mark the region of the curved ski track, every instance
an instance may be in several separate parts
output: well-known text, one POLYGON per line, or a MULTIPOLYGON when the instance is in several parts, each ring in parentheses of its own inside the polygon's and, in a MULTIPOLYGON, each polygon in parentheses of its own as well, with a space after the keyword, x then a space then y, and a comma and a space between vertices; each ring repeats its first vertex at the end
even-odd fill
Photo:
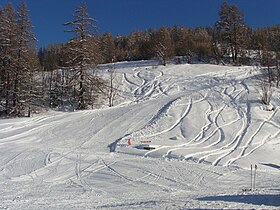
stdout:
MULTIPOLYGON (((260 142, 254 147, 256 135, 262 132, 264 124, 273 124, 272 119, 277 110, 273 112, 271 117, 267 120, 264 120, 256 131, 252 133, 250 126, 252 122, 251 115, 252 105, 250 101, 250 91, 245 79, 247 74, 245 70, 239 69, 234 72, 228 71, 221 73, 207 74, 194 77, 187 77, 183 82, 180 78, 174 81, 174 76, 168 78, 164 72, 160 72, 159 76, 155 76, 154 72, 139 68, 133 76, 138 81, 142 80, 141 84, 139 85, 126 79, 128 85, 137 86, 133 93, 135 99, 134 101, 138 103, 145 100, 154 100, 152 99, 162 100, 163 105, 145 126, 139 130, 131 133, 123 138, 132 138, 135 143, 140 143, 141 139, 153 141, 158 147, 155 149, 142 154, 145 157, 155 155, 170 158, 176 158, 208 163, 216 165, 230 166, 243 157, 250 155, 256 149, 263 145, 265 141, 256 140, 260 142), (192 139, 189 134, 188 129, 191 117, 196 116, 192 111, 196 109, 204 112, 204 117, 200 120, 205 123, 196 132, 192 132, 192 139), (160 141, 169 141, 170 136, 174 136, 179 142, 170 144, 160 143, 160 141), (227 113, 236 118, 228 119, 227 113), (165 85, 165 91, 160 87, 161 83, 165 85), (177 92, 173 89, 177 84, 177 92), (201 88, 198 84, 205 84, 201 88), (234 126, 235 132, 230 128, 234 126), (235 79, 233 75, 239 75, 235 79)), ((267 138, 275 137, 279 135, 278 131, 267 138)))

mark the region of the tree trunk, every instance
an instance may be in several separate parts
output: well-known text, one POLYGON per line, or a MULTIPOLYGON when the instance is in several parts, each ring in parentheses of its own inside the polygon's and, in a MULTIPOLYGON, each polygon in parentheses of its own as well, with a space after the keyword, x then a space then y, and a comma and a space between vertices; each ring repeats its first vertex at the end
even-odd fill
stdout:
POLYGON ((8 111, 9 107, 9 98, 10 84, 10 75, 11 74, 7 73, 7 77, 6 90, 6 94, 5 98, 6 98, 5 104, 5 108, 6 112, 8 111))
POLYGON ((80 74, 79 89, 79 93, 78 108, 81 109, 85 109, 84 94, 84 75, 83 68, 81 65, 80 74))

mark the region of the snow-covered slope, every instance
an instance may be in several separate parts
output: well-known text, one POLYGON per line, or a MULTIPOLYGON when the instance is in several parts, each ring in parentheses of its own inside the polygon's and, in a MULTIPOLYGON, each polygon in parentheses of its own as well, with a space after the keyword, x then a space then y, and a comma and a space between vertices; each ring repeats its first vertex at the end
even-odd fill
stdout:
MULTIPOLYGON (((115 64, 122 91, 115 107, 89 111, 81 111, 72 113, 50 112, 29 118, 19 119, 0 119, 0 209, 166 209, 213 208, 280 208, 280 131, 279 92, 275 92, 272 102, 275 106, 274 111, 263 111, 261 107, 256 79, 257 70, 252 67, 229 67, 210 65, 172 65, 165 67, 156 65, 152 62, 127 62, 115 64), (242 191, 251 188, 251 164, 257 191, 242 191)), ((102 72, 109 66, 103 65, 102 72)))

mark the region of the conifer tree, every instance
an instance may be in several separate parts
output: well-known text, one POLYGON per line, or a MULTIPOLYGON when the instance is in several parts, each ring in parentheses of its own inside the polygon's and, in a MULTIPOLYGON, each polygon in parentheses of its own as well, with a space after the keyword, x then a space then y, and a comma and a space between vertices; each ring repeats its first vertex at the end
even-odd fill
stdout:
POLYGON ((217 29, 218 29, 221 36, 221 42, 229 52, 232 58, 233 63, 237 64, 238 62, 238 58, 241 53, 242 47, 244 44, 246 28, 243 15, 236 5, 229 5, 225 0, 221 6, 219 13, 220 19, 216 24, 217 29))
POLYGON ((0 43, 1 52, 0 57, 1 63, 0 67, 1 73, 1 95, 5 102, 4 109, 7 114, 11 111, 11 100, 12 88, 14 79, 15 71, 14 72, 17 52, 16 44, 17 38, 17 25, 16 12, 12 4, 10 3, 3 8, 1 16, 0 37, 0 43))
POLYGON ((16 49, 15 66, 14 70, 13 93, 13 113, 17 116, 26 116, 26 112, 28 111, 28 116, 30 116, 31 107, 31 100, 32 78, 34 75, 34 64, 37 57, 35 51, 35 35, 31 32, 32 25, 28 14, 27 5, 22 1, 19 5, 17 14, 16 41, 14 46, 16 49))
POLYGON ((27 7, 25 3, 20 3, 17 11, 13 8, 12 4, 7 4, 5 8, 1 11, 0 20, 1 24, 0 29, 0 60, 1 80, 0 84, 1 90, 1 101, 5 101, 5 105, 1 105, 1 109, 5 111, 8 114, 12 114, 16 116, 30 116, 32 97, 31 89, 36 87, 32 87, 33 83, 34 68, 40 69, 38 65, 34 65, 37 61, 37 57, 35 52, 35 37, 31 30, 32 25, 28 15, 27 7))
POLYGON ((114 40, 111 33, 109 32, 105 32, 100 38, 100 49, 102 57, 103 63, 110 63, 114 61, 115 61, 116 54, 115 43, 114 45, 114 40))
POLYGON ((156 55, 161 61, 164 66, 167 64, 167 60, 174 56, 174 45, 172 40, 170 34, 169 30, 167 28, 161 27, 157 33, 155 34, 155 38, 154 42, 155 46, 155 51, 156 55))
POLYGON ((93 74, 88 74, 87 70, 89 66, 96 65, 98 62, 98 53, 96 41, 96 26, 94 25, 95 21, 87 12, 87 7, 85 3, 83 3, 76 8, 73 16, 73 20, 64 24, 66 26, 70 26, 72 29, 65 31, 68 32, 74 33, 74 37, 67 43, 68 47, 67 46, 68 52, 67 51, 68 60, 68 64, 75 71, 73 80, 74 86, 78 85, 78 109, 86 109, 88 104, 89 106, 92 101, 93 97, 92 97, 94 89, 93 87, 96 80, 93 74))

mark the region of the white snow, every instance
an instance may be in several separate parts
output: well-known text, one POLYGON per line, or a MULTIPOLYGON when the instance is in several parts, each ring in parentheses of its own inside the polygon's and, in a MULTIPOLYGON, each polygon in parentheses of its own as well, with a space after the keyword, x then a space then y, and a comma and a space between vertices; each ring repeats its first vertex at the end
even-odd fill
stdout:
MULTIPOLYGON (((155 62, 120 62, 114 66, 121 82, 122 93, 116 102, 117 106, 103 109, 68 113, 51 111, 31 118, 13 119, 0 119, 0 209, 188 209, 193 208, 214 209, 249 209, 253 208, 266 209, 275 209, 280 207, 280 134, 279 90, 274 93, 272 103, 275 108, 271 111, 265 111, 259 101, 259 95, 256 80, 258 71, 252 67, 228 67, 202 64, 158 66, 155 62), (256 191, 243 191, 251 188, 251 165, 257 165, 256 191), (133 145, 128 145, 129 138, 133 145)), ((110 65, 103 65, 100 72, 105 74, 110 65)))

